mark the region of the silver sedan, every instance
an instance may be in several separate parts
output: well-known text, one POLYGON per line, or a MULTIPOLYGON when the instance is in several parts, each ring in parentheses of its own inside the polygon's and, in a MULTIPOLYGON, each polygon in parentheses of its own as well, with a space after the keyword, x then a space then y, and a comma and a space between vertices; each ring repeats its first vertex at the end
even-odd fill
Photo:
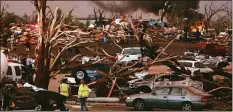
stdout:
POLYGON ((193 87, 187 86, 163 86, 165 87, 154 88, 152 93, 138 94, 132 95, 126 98, 126 106, 130 107, 134 107, 136 111, 137 110, 141 111, 144 110, 152 110, 153 108, 157 108, 176 109, 180 109, 184 111, 198 110, 202 110, 204 108, 209 106, 211 101, 212 101, 212 97, 211 95, 197 89, 193 87))

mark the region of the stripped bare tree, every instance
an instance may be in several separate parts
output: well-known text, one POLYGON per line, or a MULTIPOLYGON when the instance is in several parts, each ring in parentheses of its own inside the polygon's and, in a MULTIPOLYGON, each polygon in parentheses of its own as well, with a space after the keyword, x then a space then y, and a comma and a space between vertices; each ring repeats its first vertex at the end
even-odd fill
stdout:
MULTIPOLYGON (((73 27, 77 29, 73 30, 65 30, 63 29, 65 25, 64 20, 70 15, 72 11, 71 11, 66 15, 62 13, 60 9, 56 8, 54 15, 53 13, 48 14, 51 18, 46 19, 46 14, 45 14, 47 6, 46 5, 46 0, 34 0, 34 4, 38 12, 38 18, 39 30, 38 43, 36 49, 36 78, 35 82, 38 87, 46 88, 47 90, 49 83, 49 81, 51 77, 59 73, 57 72, 51 76, 51 73, 54 69, 56 64, 64 52, 70 48, 81 45, 81 44, 93 42, 92 40, 80 41, 80 40, 84 35, 88 35, 90 33, 87 33, 83 32, 75 27, 73 27), (62 48, 59 52, 55 52, 55 49, 59 47, 62 48), (51 57, 54 56, 53 58, 51 57)), ((75 60, 80 56, 78 55, 71 57, 68 63, 69 63, 75 60)), ((63 64, 59 71, 63 69, 65 69, 67 64, 63 64)))
POLYGON ((9 7, 7 3, 6 5, 6 2, 0 1, 0 31, 2 34, 3 23, 4 17, 6 13, 6 9, 9 7))
POLYGON ((228 2, 224 4, 223 4, 219 7, 218 8, 215 6, 213 1, 209 2, 211 3, 206 3, 204 7, 204 11, 205 11, 204 15, 205 19, 205 28, 208 33, 208 30, 207 29, 209 28, 211 19, 218 13, 221 12, 225 11, 227 8, 227 6, 228 2))
POLYGON ((168 11, 171 6, 172 6, 170 2, 168 1, 166 1, 164 5, 164 8, 162 10, 161 21, 163 21, 163 19, 165 16, 167 12, 167 9, 168 11))

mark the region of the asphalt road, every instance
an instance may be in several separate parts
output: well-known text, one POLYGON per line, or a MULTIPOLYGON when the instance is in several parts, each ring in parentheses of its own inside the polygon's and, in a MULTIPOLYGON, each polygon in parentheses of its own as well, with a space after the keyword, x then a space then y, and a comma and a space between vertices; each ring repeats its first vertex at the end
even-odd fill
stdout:
MULTIPOLYGON (((133 107, 127 107, 123 104, 119 104, 121 105, 107 105, 109 106, 103 105, 89 105, 88 107, 89 111, 135 111, 133 107)), ((80 105, 67 105, 67 106, 70 110, 71 111, 81 111, 81 109, 80 105)), ((154 108, 153 111, 181 111, 179 110, 174 110, 166 109, 154 108)), ((205 109, 202 111, 214 111, 212 110, 205 110, 205 109)))
MULTIPOLYGON (((89 105, 88 107, 89 111, 134 111, 134 108, 130 107, 126 107, 126 106, 122 104, 123 105, 108 105, 110 106, 102 105, 89 105)), ((81 109, 80 105, 67 105, 67 106, 70 110, 71 111, 81 111, 81 109)), ((166 110, 164 109, 154 109, 152 110, 159 111, 166 110)))

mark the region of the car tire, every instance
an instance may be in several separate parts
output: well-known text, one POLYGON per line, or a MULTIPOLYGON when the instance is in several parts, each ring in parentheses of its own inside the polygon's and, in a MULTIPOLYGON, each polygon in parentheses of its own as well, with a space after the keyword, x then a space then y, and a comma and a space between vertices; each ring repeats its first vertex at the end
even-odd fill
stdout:
POLYGON ((181 110, 184 111, 192 111, 193 109, 193 107, 191 103, 189 102, 184 102, 181 106, 181 110))
POLYGON ((135 110, 138 111, 142 111, 146 109, 146 106, 143 100, 141 99, 136 99, 133 104, 135 110))
POLYGON ((42 106, 40 105, 37 106, 37 108, 36 106, 34 110, 37 111, 41 111, 42 110, 42 106))
POLYGON ((78 68, 73 68, 72 71, 71 76, 75 78, 76 84, 79 85, 80 84, 80 80, 85 80, 87 84, 88 83, 91 81, 90 78, 89 78, 87 73, 86 70, 78 68))

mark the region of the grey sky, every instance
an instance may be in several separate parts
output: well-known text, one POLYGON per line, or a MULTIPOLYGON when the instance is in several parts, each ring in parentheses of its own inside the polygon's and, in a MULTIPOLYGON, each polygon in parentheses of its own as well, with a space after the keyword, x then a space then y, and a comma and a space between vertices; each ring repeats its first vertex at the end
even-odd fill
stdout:
MULTIPOLYGON (((98 9, 98 7, 90 1, 48 1, 48 5, 53 9, 54 9, 58 6, 62 11, 67 12, 74 8, 73 14, 79 17, 86 17, 90 14, 93 14, 93 8, 98 9)), ((31 15, 33 11, 35 8, 31 2, 29 1, 7 1, 7 3, 9 6, 9 8, 7 9, 9 12, 13 12, 19 15, 27 14, 31 15)), ((228 2, 228 7, 232 7, 232 1, 215 1, 214 4, 218 7, 222 4, 224 4, 228 2)), ((199 8, 200 6, 199 10, 200 12, 204 12, 204 6, 206 3, 210 3, 210 1, 200 1, 199 8)), ((138 9, 134 15, 138 13, 138 14, 142 14, 141 13, 138 9)), ((143 15, 149 15, 147 14, 143 13, 145 14, 143 15)))

